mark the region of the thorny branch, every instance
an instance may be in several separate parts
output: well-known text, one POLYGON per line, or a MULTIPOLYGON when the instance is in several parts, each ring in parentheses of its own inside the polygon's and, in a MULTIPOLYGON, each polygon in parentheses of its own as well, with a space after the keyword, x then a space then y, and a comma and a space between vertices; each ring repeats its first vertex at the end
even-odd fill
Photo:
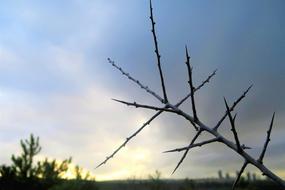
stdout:
MULTIPOLYGON (((176 105, 173 105, 168 102, 165 103, 163 99, 156 93, 147 86, 143 84, 138 80, 137 80, 128 73, 124 71, 121 67, 117 66, 114 61, 112 61, 109 57, 108 59, 109 63, 110 63, 118 70, 129 79, 141 88, 145 90, 145 91, 153 96, 161 102, 164 103, 166 108, 170 108, 174 110, 177 114, 182 116, 190 122, 195 129, 196 130, 198 131, 198 129, 193 120, 193 117, 189 115, 181 110, 180 111, 176 105)), ((191 94, 191 92, 189 96, 190 98, 191 94)))
POLYGON ((132 106, 138 108, 143 108, 152 110, 159 111, 171 112, 176 113, 174 110, 167 108, 167 106, 163 107, 159 107, 147 105, 136 103, 138 102, 129 102, 116 99, 111 99, 113 100, 120 103, 124 104, 128 106, 132 106))
POLYGON ((190 148, 194 143, 202 132, 204 130, 200 129, 196 134, 192 140, 191 141, 189 145, 182 156, 175 168, 172 173, 173 175, 175 172, 182 163, 187 155, 189 150, 190 150, 190 148))
POLYGON ((198 119, 196 109, 194 97, 194 89, 192 77, 192 69, 190 63, 190 57, 188 53, 188 49, 186 45, 185 50, 186 48, 186 62, 185 62, 187 66, 187 68, 189 80, 188 82, 189 84, 191 95, 191 100, 193 113, 193 117, 195 122, 199 120, 198 119))
POLYGON ((167 97, 161 65, 161 60, 160 62, 161 55, 159 54, 158 45, 155 29, 155 24, 153 16, 153 8, 150 0, 150 18, 152 26, 152 31, 155 48, 155 51, 157 59, 157 64, 159 72, 163 94, 163 98, 126 72, 120 67, 115 64, 112 60, 108 58, 109 63, 130 80, 136 84, 141 88, 164 104, 164 107, 158 107, 154 106, 128 102, 114 99, 115 101, 138 108, 144 108, 158 111, 136 131, 130 136, 109 156, 96 167, 99 167, 104 164, 110 159, 133 138, 163 112, 170 112, 181 116, 190 122, 196 131, 195 135, 187 146, 166 151, 167 153, 185 151, 182 157, 179 161, 174 170, 173 173, 177 170, 184 160, 188 152, 192 148, 197 147, 216 142, 219 142, 236 152, 239 155, 244 158, 245 161, 241 168, 233 187, 234 190, 245 168, 250 164, 259 169, 263 174, 270 178, 281 186, 285 188, 285 181, 283 180, 275 174, 263 164, 263 159, 269 142, 275 114, 273 114, 269 128, 267 132, 267 137, 262 151, 258 159, 254 158, 245 151, 250 148, 243 144, 241 146, 236 129, 235 122, 236 115, 232 117, 231 113, 239 103, 243 100, 250 89, 251 89, 252 85, 247 89, 243 93, 236 101, 235 100, 230 108, 225 99, 226 109, 224 114, 217 123, 215 126, 206 126, 197 116, 197 114, 194 96, 195 92, 205 85, 215 75, 216 71, 209 75, 206 80, 202 82, 196 89, 193 84, 192 73, 192 68, 190 64, 190 57, 186 46, 186 63, 189 80, 190 92, 176 104, 171 104, 167 97), (227 116, 229 117, 231 127, 234 137, 234 142, 228 139, 218 132, 218 129, 227 116), (179 108, 182 103, 186 101, 191 96, 192 110, 193 115, 190 115, 179 108), (209 133, 215 137, 198 143, 194 143, 203 132, 209 133))
POLYGON ((166 103, 168 102, 165 86, 164 79, 161 66, 161 56, 159 52, 157 38, 155 29, 155 25, 156 23, 154 21, 153 12, 152 3, 150 0, 150 18, 152 26, 152 30, 150 31, 152 31, 155 48, 155 51, 157 59, 157 63, 159 71, 161 83, 162 88, 164 97, 164 102, 166 103))
POLYGON ((241 176, 248 164, 247 160, 246 162, 245 160, 244 163, 241 168, 233 185, 232 188, 234 190, 239 181, 241 176))
MULTIPOLYGON (((252 87, 254 85, 250 85, 244 92, 233 104, 230 108, 229 110, 231 111, 235 110, 234 109, 241 100, 245 98, 246 95, 252 87)), ((218 122, 213 129, 217 131, 220 126, 226 117, 228 112, 227 109, 224 114, 218 122)))
MULTIPOLYGON (((121 149, 133 138, 155 119, 157 117, 162 113, 163 113, 162 109, 161 111, 159 111, 155 114, 148 120, 139 128, 131 135, 128 137, 126 139, 115 151, 102 162, 95 167, 98 168, 103 165, 107 163, 107 161, 114 157, 119 151, 121 149)), ((215 76, 217 70, 214 70, 199 86, 195 88, 195 92, 199 90, 215 76)), ((127 75, 127 74, 118 68, 115 64, 109 57, 108 59, 109 63, 116 68, 121 71, 122 74, 128 77, 131 81, 136 82, 136 80, 127 75)), ((191 95, 191 93, 189 93, 176 104, 175 106, 178 107, 186 101, 191 95)))
POLYGON ((230 112, 229 107, 225 98, 224 97, 224 101, 227 109, 227 113, 229 118, 232 129, 231 130, 233 133, 237 147, 237 149, 239 153, 243 151, 243 150, 240 144, 237 132, 235 126, 235 124, 236 114, 233 118, 230 112))
POLYGON ((270 135, 272 130, 275 114, 274 112, 273 114, 269 128, 267 132, 267 136, 262 152, 258 160, 258 163, 259 161, 262 165, 263 161, 263 158, 265 154, 267 147, 271 139, 270 140, 270 135))
POLYGON ((145 91, 153 96, 157 99, 162 103, 164 103, 164 99, 159 96, 158 94, 148 88, 149 87, 144 85, 138 80, 137 80, 130 75, 130 74, 126 72, 120 67, 116 65, 114 61, 113 61, 109 58, 108 57, 108 62, 115 68, 117 69, 125 76, 130 80, 135 83, 141 88, 145 90, 145 91))
POLYGON ((174 149, 165 151, 163 153, 178 152, 179 152, 191 149, 197 147, 201 147, 201 146, 215 142, 219 142, 219 138, 215 137, 217 138, 214 138, 200 142, 200 143, 191 144, 185 147, 179 148, 174 149))

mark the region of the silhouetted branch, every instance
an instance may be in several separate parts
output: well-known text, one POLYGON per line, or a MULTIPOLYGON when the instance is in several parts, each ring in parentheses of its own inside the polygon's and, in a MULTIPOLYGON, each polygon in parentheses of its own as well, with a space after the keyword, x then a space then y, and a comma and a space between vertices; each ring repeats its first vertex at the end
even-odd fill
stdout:
POLYGON ((148 120, 137 130, 131 135, 128 137, 126 139, 110 156, 107 156, 105 160, 95 167, 97 168, 101 166, 106 163, 109 159, 113 158, 117 152, 121 149, 134 137, 148 125, 157 117, 164 111, 160 111, 155 114, 148 120))
MULTIPOLYGON (((209 83, 210 79, 214 76, 215 76, 217 70, 214 70, 199 86, 194 89, 194 92, 198 91, 200 89, 207 83, 209 83)), ((191 97, 192 92, 191 94, 191 92, 188 94, 178 102, 175 106, 179 107, 180 105, 190 97, 191 97)))
POLYGON ((159 107, 147 105, 141 104, 139 104, 135 102, 131 103, 133 102, 128 102, 120 100, 114 99, 113 99, 114 101, 124 104, 128 106, 132 106, 138 108, 142 108, 156 111, 160 111, 171 112, 182 116, 191 123, 193 127, 197 130, 198 129, 193 120, 191 119, 193 118, 185 117, 185 116, 182 111, 180 111, 176 106, 172 106, 170 107, 175 108, 175 110, 171 109, 169 109, 169 104, 168 104, 164 107, 159 107))
POLYGON ((239 140, 238 135, 236 131, 235 124, 236 114, 233 119, 233 117, 232 117, 229 107, 225 98, 224 97, 224 101, 226 106, 227 112, 230 122, 232 128, 231 129, 232 133, 233 132, 235 140, 239 154, 243 149, 241 147, 239 140))
POLYGON ((263 159, 268 145, 271 139, 270 140, 270 136, 272 129, 275 115, 275 111, 273 114, 269 128, 267 132, 267 137, 265 142, 264 145, 263 149, 259 158, 258 161, 259 162, 262 164, 263 163, 263 159))
POLYGON ((207 78, 207 79, 202 82, 202 84, 201 84, 193 90, 195 91, 195 92, 199 89, 203 87, 206 83, 209 83, 211 78, 216 74, 217 70, 217 69, 213 71, 207 78))
MULTIPOLYGON (((179 109, 178 108, 176 105, 172 105, 171 103, 167 102, 165 103, 161 97, 152 90, 148 88, 148 87, 144 85, 138 80, 137 80, 128 73, 125 72, 122 68, 118 66, 109 58, 108 59, 109 63, 110 63, 124 75, 130 80, 135 83, 150 94, 157 98, 159 100, 166 105, 165 106, 165 107, 170 108, 177 114, 182 116, 190 122, 195 129, 196 130, 198 131, 198 129, 196 125, 195 124, 194 118, 188 114, 179 109)), ((190 95, 191 97, 191 94, 190 95)))
POLYGON ((159 107, 147 105, 141 104, 134 102, 129 102, 116 99, 111 99, 113 100, 120 103, 124 104, 128 106, 132 106, 138 108, 151 109, 149 110, 160 111, 170 112, 177 113, 171 109, 168 109, 167 106, 163 107, 159 107))
POLYGON ((239 181, 241 176, 245 169, 248 164, 248 163, 249 162, 245 161, 239 172, 235 181, 232 187, 232 190, 234 190, 236 186, 239 181))
POLYGON ((157 59, 157 63, 159 71, 161 83, 162 88, 164 97, 164 103, 168 102, 165 86, 164 81, 164 79, 161 66, 161 56, 159 52, 157 38, 155 30, 155 24, 156 24, 153 17, 153 14, 152 1, 150 0, 150 18, 152 26, 152 30, 151 31, 153 35, 153 38, 155 47, 155 51, 157 59))
POLYGON ((195 89, 193 85, 192 74, 192 69, 190 63, 190 55, 189 57, 187 46, 185 47, 186 55, 186 63, 185 61, 187 68, 189 81, 188 82, 190 88, 191 96, 192 109, 193 113, 193 116, 195 123, 198 119, 196 109, 194 97, 195 92, 194 89, 195 89))
POLYGON ((194 144, 194 143, 202 132, 204 130, 199 129, 201 130, 197 131, 196 135, 194 137, 191 141, 188 147, 185 151, 178 163, 172 173, 173 174, 178 168, 184 160, 187 155, 190 148, 189 147, 194 144))
MULTIPOLYGON (((117 152, 121 149, 133 138, 148 125, 157 117, 162 113, 163 113, 163 110, 160 110, 155 114, 148 120, 139 128, 131 135, 128 137, 126 139, 110 156, 107 156, 105 160, 96 166, 96 168, 98 168, 104 164, 109 160, 115 156, 117 152)), ((207 77, 196 89, 195 87, 195 91, 197 91, 202 88, 205 84, 209 82, 212 77, 216 74, 216 69, 212 74, 207 77)), ((125 73, 122 69, 120 70, 118 66, 114 64, 114 60, 113 62, 109 57, 108 59, 109 63, 110 63, 116 68, 121 71, 122 74, 126 76, 131 80, 135 82, 137 82, 132 77, 126 74, 123 73, 125 73)), ((186 101, 191 95, 191 93, 189 93, 189 94, 179 101, 175 106, 178 107, 186 101)))
MULTIPOLYGON (((252 87, 254 85, 250 85, 247 89, 247 90, 243 92, 243 93, 233 104, 230 108, 230 110, 229 108, 230 112, 232 112, 239 102, 244 98, 245 98, 246 95, 252 87)), ((215 130, 219 130, 218 129, 226 117, 227 115, 227 110, 226 110, 224 115, 223 116, 218 122, 213 129, 215 130)))
POLYGON ((201 147, 201 146, 215 142, 219 142, 219 138, 215 137, 217 138, 214 138, 207 140, 197 143, 191 145, 190 143, 188 146, 187 146, 179 148, 169 150, 162 152, 164 153, 179 152, 189 150, 196 147, 201 147))
POLYGON ((162 98, 157 94, 153 91, 148 88, 149 87, 144 85, 138 80, 137 80, 130 75, 130 74, 126 72, 120 67, 116 65, 114 61, 109 58, 108 57, 108 62, 115 68, 120 71, 122 75, 124 75, 130 80, 135 83, 141 88, 143 89, 150 94, 156 98, 161 102, 164 103, 164 99, 162 98))

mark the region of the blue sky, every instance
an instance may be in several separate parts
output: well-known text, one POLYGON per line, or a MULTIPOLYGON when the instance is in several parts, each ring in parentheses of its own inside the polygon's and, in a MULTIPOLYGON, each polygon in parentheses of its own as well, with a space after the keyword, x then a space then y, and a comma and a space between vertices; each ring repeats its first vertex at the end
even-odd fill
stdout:
MULTIPOLYGON (((6 152, 0 155, 0 163, 9 163, 10 155, 19 151, 19 140, 27 137, 31 132, 40 137, 43 150, 40 157, 52 157, 62 159, 72 156, 75 162, 94 173, 98 179, 128 178, 132 176, 143 177, 157 169, 163 172, 165 178, 169 176, 181 155, 176 154, 166 155, 160 153, 167 149, 187 144, 193 132, 188 129, 185 121, 172 115, 165 114, 144 131, 108 164, 96 170, 93 168, 102 160, 132 132, 151 116, 152 112, 128 108, 111 101, 111 97, 150 104, 158 103, 123 77, 107 63, 108 56, 150 87, 160 93, 160 84, 155 61, 150 25, 148 1, 118 0, 114 1, 92 0, 46 1, 8 1, 2 0, 0 6, 0 152, 6 152)), ((180 1, 153 1, 159 43, 169 96, 173 103, 187 93, 187 78, 184 61, 184 45, 189 45, 196 85, 215 69, 219 69, 217 75, 210 85, 199 92, 197 96, 198 112, 206 123, 210 125, 219 119, 224 110, 223 95, 231 101, 253 82, 254 88, 238 109, 238 121, 241 140, 253 147, 252 154, 257 156, 263 143, 271 115, 276 110, 276 122, 265 164, 285 177, 284 156, 285 92, 283 87, 285 79, 285 24, 284 1, 280 0, 269 1, 263 0, 243 1, 180 1)), ((232 173, 239 168, 242 160, 220 145, 211 145, 200 150, 193 150, 185 162, 172 178, 194 177, 215 176, 219 168, 232 173)), ((225 135, 231 135, 226 124, 223 128, 225 135)), ((191 106, 188 102, 182 109, 190 111, 191 106)))

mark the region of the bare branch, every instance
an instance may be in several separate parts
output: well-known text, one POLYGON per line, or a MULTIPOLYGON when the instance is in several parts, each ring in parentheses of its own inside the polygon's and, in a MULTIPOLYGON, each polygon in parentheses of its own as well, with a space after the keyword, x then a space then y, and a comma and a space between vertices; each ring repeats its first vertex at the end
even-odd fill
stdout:
POLYGON ((161 66, 161 56, 159 52, 157 38, 155 28, 155 24, 156 24, 154 20, 153 14, 152 1, 150 0, 150 18, 152 26, 151 33, 152 31, 155 48, 155 51, 157 59, 157 64, 159 71, 161 83, 162 88, 163 92, 164 99, 164 103, 168 102, 165 86, 164 81, 164 79, 161 66))
POLYGON ((194 120, 195 122, 199 120, 198 119, 196 109, 194 97, 195 92, 194 89, 195 89, 193 85, 192 74, 192 69, 190 63, 190 55, 189 57, 187 46, 185 46, 186 56, 186 63, 185 61, 187 68, 189 81, 188 82, 190 88, 191 96, 192 109, 193 113, 194 120))
MULTIPOLYGON (((230 110, 229 108, 230 112, 232 112, 239 102, 244 98, 245 98, 246 95, 252 87, 254 85, 250 85, 247 89, 247 90, 243 92, 243 93, 233 104, 230 108, 230 110)), ((213 129, 215 130, 219 130, 218 129, 226 117, 227 115, 227 110, 226 110, 224 115, 223 116, 218 122, 213 129)))
MULTIPOLYGON (((108 160, 114 157, 117 152, 121 149, 134 137, 148 125, 149 125, 151 121, 152 121, 162 113, 163 113, 163 110, 160 110, 155 114, 137 130, 131 135, 128 137, 126 139, 110 156, 106 157, 106 159, 98 165, 95 167, 97 168, 101 166, 106 163, 107 163, 108 160)), ((199 88, 195 88, 195 91, 197 91, 207 83, 216 73, 216 71, 215 71, 210 75, 208 76, 206 80, 201 83, 198 87, 199 88)), ((118 66, 110 59, 108 59, 109 63, 110 63, 116 68, 122 72, 122 74, 128 77, 130 77, 129 79, 136 82, 135 80, 122 70, 120 70, 118 66)), ((179 101, 175 106, 178 107, 188 99, 191 95, 191 93, 189 93, 189 94, 179 101)))
POLYGON ((160 111, 155 114, 147 121, 137 130, 133 134, 126 138, 126 140, 113 152, 110 156, 106 157, 106 159, 98 165, 95 167, 97 168, 101 166, 106 163, 109 159, 113 158, 116 153, 121 149, 134 137, 148 125, 157 117, 164 111, 160 111))
POLYGON ((138 80, 137 80, 130 75, 130 74, 126 72, 120 67, 116 65, 114 61, 109 58, 108 57, 108 61, 111 65, 122 73, 123 76, 124 74, 127 78, 135 83, 147 92, 156 98, 161 102, 163 103, 165 102, 163 98, 162 98, 156 93, 155 92, 148 88, 148 86, 144 85, 138 80))
MULTIPOLYGON (((201 146, 209 144, 215 142, 221 142, 220 138, 218 137, 217 137, 207 140, 197 143, 194 144, 190 146, 187 146, 179 148, 169 150, 162 152, 164 153, 179 152, 186 150, 189 148, 190 149, 197 147, 201 147, 201 146)), ((245 146, 244 144, 240 147, 245 150, 246 149, 251 149, 251 147, 245 146)))
POLYGON ((113 100, 120 103, 124 104, 128 106, 132 106, 138 108, 143 108, 152 110, 157 111, 161 111, 170 112, 177 113, 171 109, 168 109, 167 106, 163 107, 159 107, 147 105, 141 104, 134 102, 133 103, 131 102, 124 101, 116 99, 111 99, 113 100))
MULTIPOLYGON (((109 57, 108 59, 109 63, 114 67, 117 69, 124 75, 129 79, 134 82, 139 86, 150 94, 157 98, 157 99, 163 103, 164 103, 167 108, 169 107, 179 115, 183 116, 186 119, 191 123, 196 130, 198 130, 197 126, 195 124, 194 118, 190 116, 184 112, 178 109, 179 108, 175 105, 170 104, 169 102, 165 102, 160 96, 146 86, 142 84, 139 80, 137 80, 130 75, 130 74, 125 72, 122 68, 116 65, 114 61, 112 61, 109 57)), ((191 94, 190 95, 191 97, 191 94)))
POLYGON ((248 164, 248 163, 249 162, 245 161, 239 172, 235 181, 232 187, 232 190, 234 190, 236 186, 239 181, 241 176, 245 169, 248 164))
POLYGON ((217 69, 213 71, 207 78, 207 79, 202 82, 202 84, 201 84, 193 90, 195 91, 195 92, 199 89, 203 87, 206 83, 209 83, 211 78, 216 74, 217 70, 217 69))
POLYGON ((273 125, 275 115, 275 111, 272 116, 271 122, 269 128, 267 132, 267 137, 265 142, 264 145, 263 149, 259 158, 258 161, 259 162, 262 164, 263 163, 263 159, 268 145, 271 139, 270 138, 271 133, 273 125))
POLYGON ((115 99, 111 99, 113 100, 120 103, 124 104, 128 106, 132 106, 138 108, 151 109, 149 110, 160 111, 171 112, 182 116, 191 123, 193 127, 197 130, 198 130, 197 126, 196 125, 192 119, 188 117, 185 117, 185 114, 183 114, 184 112, 180 110, 175 106, 171 105, 171 108, 173 109, 169 109, 169 104, 168 104, 164 107, 160 108, 160 107, 153 106, 141 104, 139 104, 135 102, 128 102, 120 100, 115 99))
POLYGON ((196 135, 194 137, 191 141, 181 158, 173 171, 172 174, 176 173, 175 172, 184 160, 190 149, 189 147, 194 144, 194 143, 199 136, 202 132, 201 128, 199 131, 197 131, 196 135))
POLYGON ((197 147, 201 147, 201 146, 215 142, 219 142, 219 138, 215 137, 217 138, 208 139, 210 140, 202 141, 203 142, 193 144, 189 146, 189 145, 184 147, 173 149, 162 152, 164 153, 179 152, 184 151, 188 149, 191 149, 197 147))
MULTIPOLYGON (((194 89, 194 92, 198 91, 200 89, 207 83, 209 83, 210 79, 214 76, 215 76, 217 70, 214 70, 199 86, 194 89)), ((192 92, 191 94, 191 92, 188 94, 175 105, 176 106, 178 107, 185 101, 190 97, 191 97, 192 92)))
POLYGON ((231 129, 232 133, 233 132, 235 140, 237 147, 238 152, 240 153, 244 150, 241 147, 239 140, 238 135, 235 128, 235 122, 236 116, 235 114, 234 119, 232 116, 230 112, 230 111, 229 107, 225 98, 224 97, 224 101, 226 106, 227 112, 230 122, 232 128, 231 129))

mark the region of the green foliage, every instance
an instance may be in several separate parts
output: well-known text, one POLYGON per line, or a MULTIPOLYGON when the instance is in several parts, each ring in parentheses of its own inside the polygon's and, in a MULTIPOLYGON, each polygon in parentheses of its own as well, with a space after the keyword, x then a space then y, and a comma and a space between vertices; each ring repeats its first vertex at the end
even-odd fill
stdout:
POLYGON ((55 180, 60 179, 65 172, 67 171, 72 160, 71 158, 65 160, 61 162, 59 162, 55 159, 51 161, 48 161, 47 157, 39 166, 40 170, 40 177, 44 178, 42 179, 55 180))
POLYGON ((39 143, 39 137, 35 137, 31 134, 29 139, 21 140, 20 143, 22 151, 19 156, 12 155, 11 159, 13 165, 9 166, 4 165, 0 166, 0 190, 20 189, 37 190, 45 190, 51 188, 52 186, 64 184, 67 186, 71 185, 75 187, 88 187, 94 186, 94 181, 92 185, 81 179, 88 179, 90 176, 89 172, 83 176, 82 169, 78 166, 76 166, 75 171, 77 180, 75 184, 66 182, 62 178, 69 168, 72 160, 71 158, 65 160, 61 162, 55 159, 51 160, 46 159, 43 161, 39 161, 35 163, 34 159, 37 154, 41 151, 41 147, 39 143))
POLYGON ((39 168, 33 166, 33 160, 36 155, 41 151, 41 148, 39 144, 39 137, 35 138, 31 133, 30 138, 31 139, 22 140, 20 141, 22 150, 23 151, 21 155, 19 156, 12 155, 12 159, 11 157, 13 163, 12 167, 15 169, 16 173, 17 176, 24 179, 36 177, 39 173, 39 168))
POLYGON ((87 180, 91 179, 90 174, 88 171, 84 176, 83 173, 83 169, 81 168, 77 165, 76 164, 75 171, 75 177, 76 175, 75 179, 80 180, 87 180))
POLYGON ((14 167, 3 165, 1 165, 0 168, 0 174, 1 178, 8 179, 12 179, 16 177, 16 172, 14 168, 14 167))
POLYGON ((72 159, 70 158, 60 162, 55 159, 51 161, 50 161, 46 158, 44 161, 39 164, 39 176, 42 180, 42 184, 46 187, 50 187, 56 184, 59 184, 61 181, 62 176, 65 174, 68 169, 72 159))

